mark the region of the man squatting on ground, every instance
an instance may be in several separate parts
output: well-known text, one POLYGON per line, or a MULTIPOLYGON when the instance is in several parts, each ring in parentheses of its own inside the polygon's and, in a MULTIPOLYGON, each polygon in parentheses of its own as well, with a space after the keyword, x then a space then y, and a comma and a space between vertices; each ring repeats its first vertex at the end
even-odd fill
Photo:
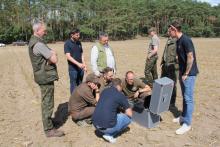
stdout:
POLYGON ((194 109, 194 95, 193 97, 196 77, 199 72, 198 70, 196 58, 195 49, 192 40, 187 36, 181 32, 181 27, 180 23, 175 21, 170 25, 169 26, 169 32, 172 38, 177 38, 176 46, 177 46, 176 50, 177 52, 179 67, 179 80, 182 93, 183 97, 183 103, 182 116, 175 119, 172 121, 182 124, 180 128, 176 130, 176 134, 183 134, 187 132, 191 129, 192 117, 192 116, 194 109))
POLYGON ((150 97, 147 97, 151 95, 151 88, 140 80, 136 78, 133 71, 127 71, 123 80, 122 78, 122 90, 125 95, 126 96, 128 97, 128 101, 131 107, 133 108, 135 101, 139 99, 139 100, 143 101, 147 100, 149 104, 150 100, 150 97))
POLYGON ((110 86, 112 81, 114 77, 114 69, 109 67, 107 67, 103 69, 102 74, 99 78, 100 88, 100 92, 101 92, 106 88, 110 86))
POLYGON ((122 89, 122 83, 120 79, 116 78, 117 79, 113 79, 111 87, 104 89, 100 96, 100 98, 96 106, 94 113, 92 117, 93 124, 98 131, 104 133, 103 138, 108 141, 112 143, 116 142, 116 140, 114 137, 120 133, 131 123, 132 111, 128 104, 127 97, 121 93, 122 89), (118 113, 118 109, 123 109, 123 112, 118 113))
POLYGON ((55 129, 51 118, 52 116, 54 105, 54 81, 58 80, 58 76, 56 64, 58 60, 57 57, 55 50, 49 48, 43 40, 43 36, 46 35, 46 25, 42 22, 35 22, 32 27, 33 27, 33 32, 34 32, 30 39, 29 44, 29 54, 31 62, 33 68, 34 78, 35 81, 39 86, 41 90, 41 102, 42 118, 44 130, 47 137, 60 137, 64 135, 64 133, 55 129))
POLYGON ((99 99, 99 86, 97 86, 101 84, 98 83, 99 81, 98 77, 94 74, 93 73, 86 76, 86 82, 82 83, 77 87, 76 87, 71 96, 68 105, 68 109, 69 113, 73 120, 74 121, 79 125, 84 126, 86 125, 87 121, 84 121, 84 119, 87 119, 91 117, 95 109, 95 106, 99 99))

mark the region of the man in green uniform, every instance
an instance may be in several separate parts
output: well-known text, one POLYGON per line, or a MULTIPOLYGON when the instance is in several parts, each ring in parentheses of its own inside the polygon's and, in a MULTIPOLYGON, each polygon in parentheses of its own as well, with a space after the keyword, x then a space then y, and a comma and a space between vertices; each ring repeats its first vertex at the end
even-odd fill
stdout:
MULTIPOLYGON (((176 54, 176 39, 174 38, 169 37, 166 43, 162 58, 161 63, 161 77, 167 77, 173 80, 174 82, 174 86, 172 95, 170 103, 170 109, 175 107, 176 95, 176 86, 178 71, 178 66, 176 54)), ((168 35, 170 36, 169 32, 168 30, 168 35)))
POLYGON ((151 38, 149 45, 147 59, 146 57, 145 70, 145 79, 148 85, 151 87, 153 86, 153 81, 158 78, 157 69, 157 64, 158 56, 157 52, 159 47, 159 42, 160 42, 156 32, 156 28, 150 28, 148 31, 149 35, 151 38))
POLYGON ((147 97, 151 95, 151 88, 140 80, 136 78, 133 71, 127 71, 125 75, 125 79, 122 79, 122 90, 125 95, 126 96, 128 97, 128 101, 131 107, 133 108, 133 106, 135 103, 135 101, 139 99, 140 100, 145 101, 145 98, 148 104, 150 101, 150 97, 147 97))
POLYGON ((58 60, 57 61, 57 56, 55 51, 54 50, 49 48, 43 40, 43 36, 46 35, 46 25, 42 22, 35 22, 33 25, 33 30, 34 34, 32 35, 30 40, 29 43, 29 54, 33 69, 34 77, 35 82, 38 84, 41 90, 41 95, 42 99, 41 100, 42 118, 44 130, 47 137, 60 137, 64 135, 64 133, 55 129, 51 118, 53 112, 54 102, 54 81, 58 80, 58 76, 56 64, 58 60))

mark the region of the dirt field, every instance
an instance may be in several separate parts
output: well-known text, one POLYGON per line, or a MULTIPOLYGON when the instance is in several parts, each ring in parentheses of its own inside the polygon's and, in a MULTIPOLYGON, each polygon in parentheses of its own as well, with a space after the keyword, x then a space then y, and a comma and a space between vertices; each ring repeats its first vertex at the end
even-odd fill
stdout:
MULTIPOLYGON (((192 131, 184 135, 180 136, 175 135, 175 131, 180 125, 172 123, 173 115, 169 111, 162 114, 163 121, 156 128, 148 129, 142 127, 134 123, 130 124, 130 130, 118 138, 116 144, 110 144, 97 137, 94 133, 94 127, 78 127, 69 117, 60 129, 66 132, 66 136, 61 138, 46 138, 44 134, 41 118, 40 99, 40 91, 38 86, 33 82, 33 73, 28 54, 27 46, 23 47, 8 46, 0 48, 0 101, 0 147, 22 147, 26 146, 31 147, 89 147, 118 146, 122 147, 153 146, 168 147, 173 146, 177 147, 184 146, 202 147, 213 146, 220 146, 220 83, 220 38, 216 39, 193 39, 196 50, 200 73, 196 81, 195 96, 195 109, 193 117, 192 131)), ((143 77, 144 63, 148 41, 146 37, 133 40, 109 42, 115 52, 118 70, 116 77, 122 77, 127 70, 133 70, 138 77, 143 77)), ((53 44, 48 45, 57 51, 59 59, 58 68, 60 79, 55 85, 55 105, 54 112, 57 112, 55 116, 60 116, 58 112, 65 113, 66 103, 69 98, 69 80, 66 60, 63 51, 63 42, 53 44)), ((86 60, 90 68, 90 49, 93 43, 86 43, 82 42, 86 60)), ((177 107, 181 110, 182 106, 182 99, 179 86, 178 87, 177 107)), ((160 58, 167 38, 161 38, 160 54, 160 58)), ((160 59, 157 65, 159 70, 160 59)))

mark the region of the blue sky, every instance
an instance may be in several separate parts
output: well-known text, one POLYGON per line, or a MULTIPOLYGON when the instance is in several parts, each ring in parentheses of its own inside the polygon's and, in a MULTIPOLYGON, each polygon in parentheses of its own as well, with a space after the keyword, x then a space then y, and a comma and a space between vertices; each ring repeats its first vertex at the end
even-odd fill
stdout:
POLYGON ((213 6, 218 6, 216 5, 220 4, 220 0, 197 0, 203 2, 207 2, 211 4, 213 6))

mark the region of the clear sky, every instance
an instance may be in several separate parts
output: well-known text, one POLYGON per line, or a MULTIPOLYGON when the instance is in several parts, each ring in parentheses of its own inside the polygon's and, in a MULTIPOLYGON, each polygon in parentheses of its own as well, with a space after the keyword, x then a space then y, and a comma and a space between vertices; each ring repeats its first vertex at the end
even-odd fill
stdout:
POLYGON ((197 0, 203 2, 207 2, 211 4, 213 6, 218 6, 216 5, 220 4, 220 0, 197 0))

